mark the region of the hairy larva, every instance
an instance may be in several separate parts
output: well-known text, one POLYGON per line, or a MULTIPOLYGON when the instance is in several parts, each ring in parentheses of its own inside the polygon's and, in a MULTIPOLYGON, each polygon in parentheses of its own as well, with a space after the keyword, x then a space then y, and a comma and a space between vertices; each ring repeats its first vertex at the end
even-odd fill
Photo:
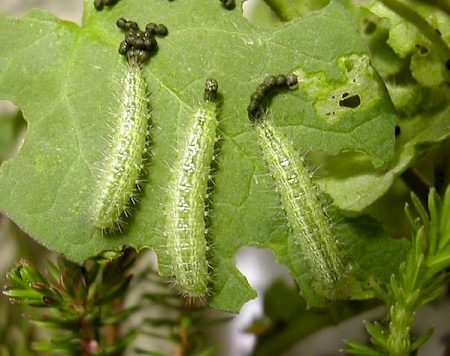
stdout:
POLYGON ((338 287, 342 281, 346 270, 343 254, 337 241, 332 222, 327 211, 327 206, 323 202, 320 191, 311 178, 311 173, 296 150, 293 144, 268 117, 267 113, 263 113, 256 120, 251 118, 258 136, 258 142, 263 156, 279 194, 289 230, 288 245, 288 253, 293 264, 303 266, 299 269, 306 275, 315 292, 324 297, 333 298, 337 293, 338 287))
MULTIPOLYGON (((117 122, 111 140, 110 150, 105 156, 105 162, 100 174, 91 209, 93 225, 101 229, 106 230, 120 227, 121 216, 127 214, 127 209, 130 201, 135 202, 135 190, 139 183, 140 173, 143 166, 143 156, 145 152, 149 128, 149 106, 146 82, 142 72, 141 65, 149 59, 157 44, 154 35, 165 36, 169 33, 164 24, 156 25, 156 30, 152 32, 145 32, 140 30, 136 22, 119 18, 116 22, 117 26, 125 32, 125 39, 119 46, 119 53, 127 58, 129 64, 124 68, 123 89, 120 98, 120 108, 116 115, 117 122)), ((117 1, 105 1, 106 5, 116 3, 117 1)))
POLYGON ((296 151, 291 141, 266 117, 265 120, 256 123, 255 127, 258 135, 258 139, 264 159, 274 180, 286 217, 289 229, 288 246, 288 252, 292 262, 296 264, 305 264, 308 268, 312 285, 319 293, 327 297, 333 297, 336 285, 342 278, 345 268, 341 252, 332 228, 332 223, 326 209, 320 198, 320 192, 311 178, 311 174, 296 151))
POLYGON ((217 127, 216 106, 215 102, 217 89, 217 81, 209 79, 206 85, 204 100, 200 107, 188 120, 185 137, 178 149, 178 157, 173 166, 173 177, 168 187, 169 191, 169 196, 166 206, 166 224, 167 250, 171 260, 172 274, 183 289, 186 297, 197 299, 202 299, 208 292, 208 272, 207 247, 205 221, 205 204, 211 165, 213 158, 217 127))
POLYGON ((149 107, 146 82, 139 65, 131 63, 124 68, 123 89, 120 99, 121 104, 117 117, 117 125, 111 138, 111 147, 109 153, 104 156, 104 165, 98 178, 98 182, 92 206, 92 220, 95 226, 102 229, 111 229, 119 225, 121 216, 126 212, 130 201, 134 199, 134 192, 138 182, 143 163, 143 157, 146 147, 146 143, 149 127, 149 107))

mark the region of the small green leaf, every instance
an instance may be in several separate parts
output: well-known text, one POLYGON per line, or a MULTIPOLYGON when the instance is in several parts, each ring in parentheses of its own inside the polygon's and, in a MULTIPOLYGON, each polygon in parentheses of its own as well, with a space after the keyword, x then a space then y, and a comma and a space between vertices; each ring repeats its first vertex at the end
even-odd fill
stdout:
POLYGON ((383 348, 383 349, 387 349, 387 339, 388 335, 386 331, 380 324, 376 323, 366 322, 365 326, 369 334, 372 338, 372 342, 373 344, 383 348))
POLYGON ((421 222, 421 224, 423 224, 425 231, 429 231, 430 225, 430 221, 427 213, 425 209, 416 194, 412 193, 411 195, 411 199, 417 212, 418 212, 421 222))
POLYGON ((446 248, 448 249, 442 251, 442 252, 432 256, 428 258, 427 265, 428 263, 428 268, 430 269, 429 274, 433 274, 439 271, 445 270, 445 269, 450 267, 450 248, 446 248))
POLYGON ((349 340, 344 340, 348 347, 348 348, 344 351, 350 354, 364 356, 383 356, 387 355, 387 354, 373 349, 370 347, 355 341, 349 340))
POLYGON ((412 352, 419 349, 419 348, 427 342, 432 335, 434 331, 434 328, 430 328, 425 334, 418 338, 412 343, 410 347, 410 351, 412 352))
POLYGON ((410 67, 413 75, 416 80, 420 84, 425 87, 432 87, 440 85, 450 80, 450 73, 445 66, 445 62, 441 60, 440 56, 436 52, 431 52, 427 50, 424 54, 420 50, 414 54, 411 59, 411 63, 410 67))
POLYGON ((18 299, 18 300, 22 299, 30 301, 34 300, 34 301, 43 303, 42 302, 42 294, 31 289, 10 289, 5 291, 2 293, 12 298, 18 299))

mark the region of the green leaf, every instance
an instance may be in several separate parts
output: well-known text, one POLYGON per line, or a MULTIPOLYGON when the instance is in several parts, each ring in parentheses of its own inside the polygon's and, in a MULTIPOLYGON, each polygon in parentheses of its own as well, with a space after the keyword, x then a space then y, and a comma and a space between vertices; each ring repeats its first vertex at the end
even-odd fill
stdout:
MULTIPOLYGON (((390 32, 388 43, 400 57, 404 58, 425 48, 427 50, 433 48, 441 57, 440 62, 448 60, 450 53, 450 22, 447 14, 443 11, 439 11, 432 4, 420 3, 411 4, 407 2, 395 0, 385 0, 381 1, 373 1, 366 6, 377 15, 389 19, 392 25, 390 32)), ((431 73, 432 77, 436 73, 431 73)))
POLYGON ((387 354, 382 352, 374 350, 370 347, 355 341, 349 340, 344 340, 348 347, 345 351, 347 353, 355 355, 366 356, 382 356, 387 354))
POLYGON ((438 55, 437 53, 428 51, 429 50, 417 51, 419 52, 414 53, 411 59, 411 64, 410 68, 414 77, 422 86, 427 87, 434 87, 442 84, 450 80, 450 71, 446 68, 445 64, 438 55))
POLYGON ((423 28, 414 25, 385 7, 378 1, 363 5, 370 9, 353 8, 352 13, 371 50, 371 61, 384 80, 397 112, 401 115, 399 123, 400 133, 396 140, 395 158, 383 167, 375 168, 367 158, 353 153, 332 157, 323 168, 327 175, 320 180, 321 187, 329 193, 340 208, 352 214, 360 212, 370 206, 389 190, 396 179, 439 144, 449 140, 449 118, 450 110, 448 96, 448 77, 450 73, 445 67, 446 61, 445 53, 450 53, 445 43, 450 44, 450 18, 430 5, 402 3, 421 16, 427 20, 429 32, 441 33, 438 43, 432 42, 421 32, 423 28), (387 46, 386 41, 393 47, 387 46))
POLYGON ((371 337, 371 340, 373 344, 380 347, 384 349, 387 349, 387 339, 388 335, 385 329, 379 323, 373 322, 375 323, 368 322, 365 324, 367 331, 371 337))
MULTIPOLYGON (((162 206, 171 192, 166 190, 176 152, 174 148, 185 131, 185 113, 191 112, 201 98, 205 79, 212 76, 218 80, 223 102, 220 112, 220 128, 221 142, 211 212, 214 280, 211 303, 216 308, 235 312, 256 294, 235 266, 234 254, 243 246, 270 247, 280 261, 289 264, 286 254, 286 233, 277 223, 279 200, 261 158, 246 112, 249 96, 266 75, 293 72, 304 73, 304 82, 295 91, 272 98, 271 109, 280 124, 293 139, 299 152, 312 149, 335 155, 345 150, 363 154, 368 165, 379 167, 388 163, 393 157, 395 116, 382 82, 369 65, 366 46, 342 6, 335 1, 322 10, 273 28, 250 25, 238 10, 225 12, 219 4, 206 5, 202 0, 148 3, 130 0, 119 3, 108 11, 96 12, 91 1, 86 0, 83 27, 57 19, 47 12, 36 9, 20 20, 0 15, 0 33, 4 39, 0 56, 0 98, 12 100, 19 106, 28 124, 28 134, 17 156, 2 164, 0 171, 0 208, 24 230, 44 245, 79 263, 102 251, 118 249, 123 245, 156 249, 161 274, 168 277, 171 271, 164 234, 165 218, 162 206), (121 81, 126 63, 116 51, 124 36, 114 23, 118 17, 134 20, 143 26, 150 21, 165 23, 169 29, 169 36, 158 41, 159 51, 143 68, 150 92, 152 131, 152 156, 146 184, 139 196, 139 202, 123 233, 105 234, 92 226, 89 213, 96 185, 95 173, 101 166, 119 105, 116 99, 122 88, 121 81), (354 106, 339 105, 346 92, 360 96, 360 104, 354 106)), ((360 264, 376 275, 390 274, 392 264, 385 257, 404 243, 392 242, 369 221, 368 229, 364 224, 348 235, 346 246, 360 246, 349 248, 357 260, 354 264, 357 275, 360 264), (378 249, 377 260, 368 256, 375 245, 378 249)), ((326 191, 334 197, 344 194, 349 201, 362 200, 354 186, 324 184, 326 191)), ((307 300, 311 305, 322 304, 315 300, 307 300)), ((332 173, 339 180, 341 172, 332 173)))
POLYGON ((450 105, 437 112, 425 112, 409 120, 405 120, 401 126, 401 133, 397 141, 395 158, 388 166, 381 169, 375 169, 364 156, 352 154, 344 154, 330 159, 322 168, 331 174, 319 180, 320 186, 331 195, 335 203, 343 210, 354 213, 359 212, 371 205, 391 187, 395 179, 428 153, 438 144, 446 142, 450 137, 450 123, 448 119, 450 112, 450 105))

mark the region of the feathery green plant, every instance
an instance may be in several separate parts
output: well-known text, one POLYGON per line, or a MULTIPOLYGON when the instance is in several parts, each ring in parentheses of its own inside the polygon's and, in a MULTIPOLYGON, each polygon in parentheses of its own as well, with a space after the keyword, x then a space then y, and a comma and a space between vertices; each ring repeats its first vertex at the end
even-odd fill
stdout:
POLYGON ((190 304, 174 289, 168 291, 168 282, 151 269, 145 269, 139 272, 133 280, 130 271, 139 256, 133 248, 125 248, 116 253, 110 252, 99 255, 89 260, 81 267, 60 256, 55 264, 48 262, 48 272, 43 274, 28 260, 21 260, 13 270, 7 274, 7 279, 10 284, 3 293, 9 297, 11 303, 26 308, 28 318, 38 328, 46 328, 55 330, 49 339, 34 342, 31 347, 34 351, 47 352, 62 352, 75 355, 121 355, 128 346, 137 354, 165 355, 165 350, 174 350, 175 354, 186 355, 196 354, 213 355, 217 346, 210 343, 200 332, 202 325, 227 321, 230 317, 220 318, 212 318, 204 315, 205 307, 190 304), (131 343, 139 336, 146 338, 158 339, 156 351, 131 343), (127 308, 129 292, 134 290, 143 290, 138 297, 139 302, 127 308), (141 320, 124 323, 131 317, 138 319, 142 316, 141 320))
POLYGON ((166 355, 160 349, 172 350, 172 355, 216 355, 218 346, 210 342, 204 335, 205 326, 228 322, 232 317, 212 317, 206 314, 206 309, 203 305, 191 303, 185 299, 174 289, 168 289, 168 281, 162 278, 154 271, 145 271, 135 278, 140 279, 137 283, 146 286, 151 286, 151 290, 143 292, 139 297, 141 309, 151 312, 145 315, 139 326, 140 334, 145 337, 148 345, 152 345, 152 350, 147 347, 135 346, 134 354, 166 355), (160 347, 156 352, 155 347, 160 347))
POLYGON ((126 347, 137 333, 133 330, 119 337, 121 323, 137 308, 123 308, 123 301, 132 277, 128 272, 136 258, 136 251, 131 248, 125 248, 117 253, 107 253, 95 257, 88 261, 82 266, 76 265, 62 256, 58 258, 56 265, 49 262, 48 272, 44 275, 29 261, 21 260, 13 270, 6 276, 10 284, 3 293, 9 297, 11 303, 27 306, 28 318, 37 326, 56 330, 49 340, 36 341, 32 346, 34 350, 44 352, 62 351, 76 355, 91 355, 100 353, 107 355, 117 354, 126 347))
POLYGON ((429 339, 434 329, 429 329, 426 333, 417 339, 412 339, 411 330, 416 310, 438 298, 442 294, 443 286, 449 281, 450 253, 450 188, 448 188, 442 200, 433 188, 430 192, 428 202, 428 213, 415 194, 412 195, 412 202, 418 215, 417 219, 408 205, 405 210, 413 229, 412 246, 405 262, 401 264, 398 273, 392 276, 388 285, 374 285, 377 295, 388 306, 388 315, 385 322, 367 322, 365 325, 374 347, 367 346, 354 341, 346 341, 348 353, 359 355, 385 355, 400 356, 412 354, 429 339))

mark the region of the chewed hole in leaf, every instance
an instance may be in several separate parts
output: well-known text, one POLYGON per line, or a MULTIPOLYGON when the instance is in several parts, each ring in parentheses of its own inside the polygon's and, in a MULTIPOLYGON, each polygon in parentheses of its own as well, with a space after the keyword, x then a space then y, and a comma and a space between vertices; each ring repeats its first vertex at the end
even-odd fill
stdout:
POLYGON ((360 105, 361 101, 361 100, 359 95, 355 95, 349 96, 348 93, 344 93, 343 96, 343 100, 342 98, 339 102, 339 106, 344 107, 352 108, 356 108, 360 105))
POLYGON ((349 58, 344 60, 344 64, 347 71, 347 72, 351 72, 353 70, 354 66, 354 61, 351 59, 349 58))
POLYGON ((242 5, 243 16, 253 25, 262 26, 272 27, 278 25, 281 21, 279 17, 275 14, 265 2, 261 1, 244 1, 242 5))
POLYGON ((22 146, 25 139, 27 129, 27 125, 19 108, 11 102, 6 100, 0 100, 0 164, 16 155, 22 146))
POLYGON ((377 25, 375 22, 366 19, 364 22, 364 34, 369 35, 373 34, 376 30, 377 29, 377 25))
POLYGON ((425 55, 429 52, 428 48, 420 45, 416 45, 416 46, 419 50, 419 53, 423 55, 425 55))
POLYGON ((325 73, 319 72, 320 73, 307 74, 300 70, 296 72, 299 79, 299 87, 306 92, 309 97, 314 100, 314 108, 317 115, 328 123, 333 124, 338 122, 352 109, 368 109, 377 103, 378 99, 377 95, 379 88, 374 69, 370 66, 370 60, 367 55, 355 54, 341 57, 336 61, 344 77, 344 81, 332 81, 327 78, 325 73))
MULTIPOLYGON (((277 263, 272 252, 268 249, 264 249, 248 247, 243 247, 236 253, 236 264, 239 270, 247 279, 250 285, 258 292, 258 296, 254 299, 247 302, 242 308, 239 314, 234 318, 233 323, 237 329, 241 330, 249 328, 259 316, 264 315, 265 303, 266 296, 272 287, 274 281, 282 282, 282 285, 285 285, 296 290, 295 283, 291 276, 287 266, 277 263)), ((248 347, 241 346, 241 350, 246 349, 250 355, 255 339, 255 335, 245 333, 245 339, 240 338, 241 343, 248 340, 248 347)))
MULTIPOLYGON (((249 283, 258 293, 264 291, 271 284, 273 280, 281 278, 286 278, 292 283, 292 279, 288 267, 277 262, 271 250, 267 249, 262 249, 250 247, 246 247, 239 249, 236 255, 236 265, 239 270, 247 279, 249 283)), ((259 297, 255 300, 256 302, 259 297)))

